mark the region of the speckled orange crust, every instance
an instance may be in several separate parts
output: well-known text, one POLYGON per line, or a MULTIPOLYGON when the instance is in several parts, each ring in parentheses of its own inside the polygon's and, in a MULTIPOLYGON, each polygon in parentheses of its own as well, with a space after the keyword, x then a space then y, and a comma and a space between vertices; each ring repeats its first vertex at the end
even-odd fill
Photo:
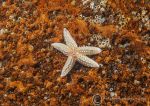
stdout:
POLYGON ((93 0, 89 0, 85 5, 82 0, 23 0, 7 0, 5 1, 0 1, 0 104, 3 106, 34 106, 32 105, 39 106, 79 106, 77 105, 86 106, 93 106, 93 95, 100 95, 101 97, 100 103, 105 106, 149 106, 150 94, 150 29, 147 18, 146 16, 150 17, 150 13, 144 11, 150 11, 150 2, 147 0, 133 0, 133 2, 128 2, 131 0, 108 0, 102 13, 97 12, 95 14, 89 5, 93 0), (104 47, 101 53, 95 56, 91 56, 101 65, 99 69, 85 67, 78 63, 77 62, 69 74, 63 78, 60 77, 61 70, 67 58, 61 53, 51 47, 51 43, 58 42, 63 42, 63 30, 64 26, 68 29, 73 37, 79 45, 90 45, 100 47, 101 40, 108 38, 110 47, 104 47), (102 14, 105 19, 104 23, 101 19, 101 24, 92 21, 96 15, 100 15, 102 14), (95 33, 95 38, 92 37, 95 33), (119 17, 123 16, 123 18, 119 17))

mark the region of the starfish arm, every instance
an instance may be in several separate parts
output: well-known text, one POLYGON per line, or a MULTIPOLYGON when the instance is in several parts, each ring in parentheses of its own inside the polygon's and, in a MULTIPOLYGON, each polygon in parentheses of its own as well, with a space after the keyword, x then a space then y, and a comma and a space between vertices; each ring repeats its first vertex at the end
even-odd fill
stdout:
POLYGON ((77 47, 77 44, 72 37, 69 31, 65 28, 64 28, 63 32, 65 41, 68 46, 73 47, 77 47))
POLYGON ((61 73, 61 77, 66 76, 70 70, 71 70, 75 63, 75 61, 73 57, 71 56, 69 56, 63 68, 61 73))
POLYGON ((101 52, 101 49, 97 47, 87 46, 83 47, 77 47, 79 48, 79 52, 84 55, 92 55, 97 54, 101 52))
POLYGON ((81 54, 80 53, 77 57, 77 61, 82 64, 88 67, 99 67, 98 63, 91 59, 86 56, 85 56, 81 54))
POLYGON ((70 50, 70 49, 67 45, 60 43, 52 43, 51 46, 52 46, 56 49, 62 52, 63 54, 68 55, 68 54, 70 50))

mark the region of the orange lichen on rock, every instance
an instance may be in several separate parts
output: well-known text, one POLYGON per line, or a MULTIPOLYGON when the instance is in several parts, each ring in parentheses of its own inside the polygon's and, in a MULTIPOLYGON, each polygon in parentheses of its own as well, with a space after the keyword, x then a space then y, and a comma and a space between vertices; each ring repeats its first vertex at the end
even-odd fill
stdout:
MULTIPOLYGON (((62 105, 66 106, 71 105, 91 106, 95 105, 93 102, 93 97, 98 94, 101 98, 101 105, 106 105, 110 106, 113 105, 118 106, 122 105, 145 106, 149 104, 148 100, 149 98, 149 81, 150 58, 149 23, 149 0, 80 0, 31 0, 27 1, 23 0, 2 0, 0 3, 0 105, 6 106, 15 105, 23 105, 27 106, 30 105, 53 106, 62 105), (103 51, 95 56, 88 56, 99 63, 100 68, 93 68, 85 67, 77 62, 65 78, 60 77, 61 71, 67 59, 64 55, 51 47, 51 43, 58 42, 64 43, 63 32, 63 28, 67 28, 79 46, 86 45, 100 47, 103 51), (110 46, 101 46, 101 44, 107 44, 110 46)), ((99 98, 96 102, 100 102, 99 98)))
POLYGON ((44 82, 45 87, 47 88, 51 88, 53 84, 53 83, 47 80, 44 82))
POLYGON ((22 55, 23 55, 28 52, 32 52, 33 50, 33 46, 29 44, 24 44, 21 39, 18 41, 17 47, 16 51, 17 49, 17 54, 22 55))
POLYGON ((11 82, 7 85, 11 88, 17 87, 16 88, 19 93, 20 92, 25 92, 27 88, 25 87, 21 81, 15 81, 11 82))
POLYGON ((87 97, 83 96, 80 98, 81 103, 80 101, 80 106, 92 105, 90 104, 93 102, 92 98, 87 97))
POLYGON ((114 34, 117 30, 115 26, 113 25, 102 26, 98 25, 92 25, 93 29, 98 33, 102 33, 103 36, 110 37, 113 32, 114 34))
POLYGON ((4 57, 4 53, 3 55, 2 51, 0 51, 0 59, 3 59, 4 57))
POLYGON ((66 88, 67 86, 67 91, 71 92, 73 94, 71 95, 77 96, 79 94, 84 92, 83 88, 81 86, 71 83, 73 84, 67 84, 66 88))
POLYGON ((36 64, 36 62, 33 57, 34 56, 30 54, 27 56, 19 59, 18 64, 19 66, 24 65, 31 65, 31 66, 35 64, 36 64))
POLYGON ((50 98, 50 105, 54 106, 59 104, 56 98, 55 97, 51 97, 53 98, 50 98))
POLYGON ((14 94, 9 94, 8 97, 10 100, 16 100, 16 95, 14 94))
POLYGON ((80 28, 79 32, 80 30, 80 34, 82 34, 86 36, 89 34, 89 30, 87 24, 84 20, 78 19, 75 21, 75 25, 79 30, 80 28))

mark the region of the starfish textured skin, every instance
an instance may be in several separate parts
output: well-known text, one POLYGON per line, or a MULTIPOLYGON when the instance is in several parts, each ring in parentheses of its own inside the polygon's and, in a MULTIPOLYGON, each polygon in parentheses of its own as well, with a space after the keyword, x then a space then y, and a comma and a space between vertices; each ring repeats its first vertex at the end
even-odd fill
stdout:
POLYGON ((52 46, 56 49, 60 51, 65 55, 69 57, 68 58, 63 68, 61 73, 61 77, 66 76, 70 70, 71 70, 75 63, 77 61, 82 64, 88 67, 99 67, 98 63, 86 56, 87 55, 93 55, 97 54, 101 52, 101 49, 97 47, 88 46, 82 47, 78 47, 77 44, 72 37, 69 31, 65 28, 64 28, 63 32, 65 43, 66 41, 66 45, 62 43, 52 43, 51 46, 52 46))

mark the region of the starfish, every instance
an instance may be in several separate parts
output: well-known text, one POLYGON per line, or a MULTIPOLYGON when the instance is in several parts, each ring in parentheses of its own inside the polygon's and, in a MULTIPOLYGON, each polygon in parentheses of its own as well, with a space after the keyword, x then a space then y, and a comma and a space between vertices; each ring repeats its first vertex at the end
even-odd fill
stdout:
POLYGON ((82 47, 78 47, 77 44, 72 37, 69 31, 65 28, 64 28, 63 32, 65 43, 66 41, 66 45, 62 43, 52 43, 51 46, 60 51, 65 55, 68 56, 67 60, 63 68, 61 73, 61 77, 63 77, 67 75, 70 70, 71 70, 75 63, 77 61, 85 66, 90 67, 99 67, 98 63, 97 63, 93 60, 86 56, 87 55, 92 55, 97 54, 101 52, 101 49, 96 47, 88 46, 82 47))

